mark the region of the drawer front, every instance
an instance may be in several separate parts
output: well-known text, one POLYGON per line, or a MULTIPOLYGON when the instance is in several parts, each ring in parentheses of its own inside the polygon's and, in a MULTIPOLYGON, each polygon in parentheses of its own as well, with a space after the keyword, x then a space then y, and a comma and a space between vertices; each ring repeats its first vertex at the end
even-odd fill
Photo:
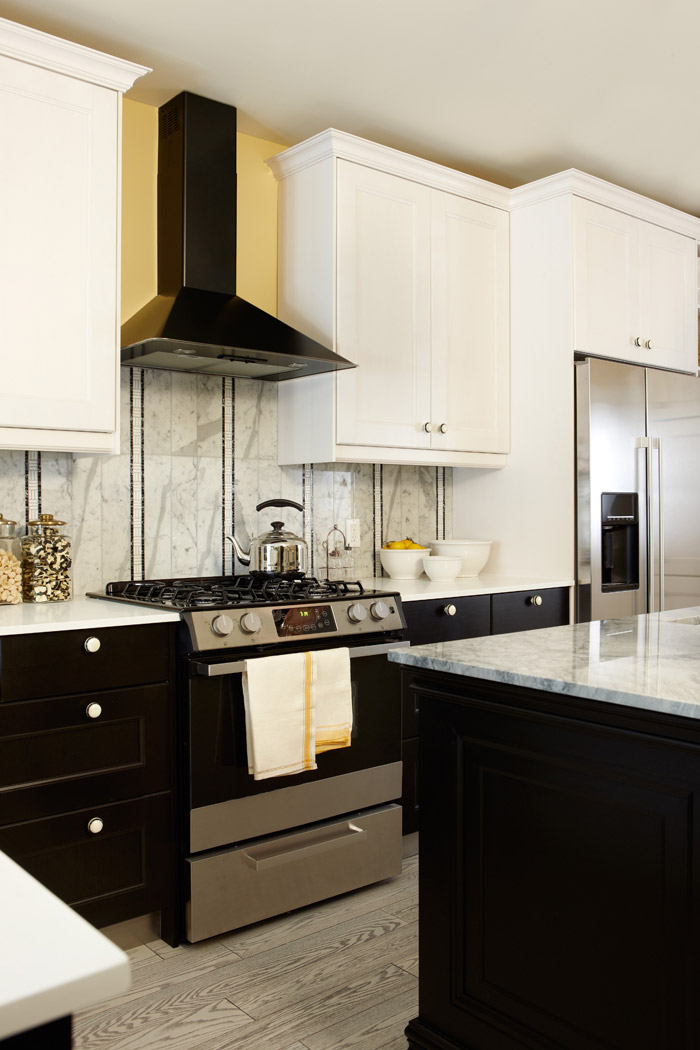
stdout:
POLYGON ((431 599, 404 603, 403 607, 411 643, 415 645, 488 635, 490 631, 490 595, 477 595, 467 597, 431 599))
POLYGON ((566 587, 545 589, 537 591, 519 592, 492 595, 492 634, 508 633, 569 624, 569 591, 566 587), (541 597, 541 604, 532 601, 541 597))
POLYGON ((172 900, 172 848, 170 794, 166 793, 111 805, 99 805, 73 813, 0 828, 0 848, 59 897, 96 925, 106 925, 171 906, 172 900), (95 835, 88 828, 88 823, 95 818, 103 820, 103 829, 95 835))
POLYGON ((169 789, 170 751, 169 685, 158 685, 45 700, 36 700, 0 705, 0 825, 81 808, 90 797, 105 802, 169 789))
POLYGON ((302 831, 282 835, 188 859, 190 899, 187 905, 187 940, 197 941, 397 875, 401 870, 401 807, 391 804, 355 814, 340 821, 328 821, 302 831))
POLYGON ((8 636, 0 638, 0 702, 63 695, 165 681, 170 678, 170 650, 171 624, 152 625, 8 636), (85 646, 89 639, 97 639, 100 647, 92 652, 85 646))

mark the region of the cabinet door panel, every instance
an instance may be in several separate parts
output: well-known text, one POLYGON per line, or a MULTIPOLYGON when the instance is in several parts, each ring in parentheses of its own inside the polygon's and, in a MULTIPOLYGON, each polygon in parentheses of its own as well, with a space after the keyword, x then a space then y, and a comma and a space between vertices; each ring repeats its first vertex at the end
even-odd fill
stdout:
POLYGON ((432 242, 431 265, 432 315, 432 389, 431 420, 433 424, 432 448, 492 452, 509 452, 509 241, 507 212, 440 191, 432 191, 432 242), (439 431, 441 424, 447 428, 444 434, 439 431))
POLYGON ((641 326, 645 340, 652 340, 652 347, 647 349, 645 361, 650 365, 692 371, 697 370, 697 268, 696 243, 693 239, 648 223, 640 223, 641 291, 641 326))
POLYGON ((644 337, 639 316, 639 288, 638 221, 630 216, 577 197, 574 201, 574 266, 575 270, 574 335, 574 349, 581 352, 639 362, 644 351, 634 347, 634 339, 644 337))
POLYGON ((4 144, 0 175, 0 344, 22 350, 5 356, 0 405, 0 425, 72 431, 114 432, 116 425, 116 385, 117 189, 118 95, 114 91, 4 57, 0 59, 0 143, 4 144))
POLYGON ((337 207, 338 220, 337 241, 338 292, 337 297, 337 351, 360 367, 337 374, 337 439, 339 443, 428 448, 431 436, 419 428, 430 419, 430 190, 419 184, 342 160, 338 162, 337 207))

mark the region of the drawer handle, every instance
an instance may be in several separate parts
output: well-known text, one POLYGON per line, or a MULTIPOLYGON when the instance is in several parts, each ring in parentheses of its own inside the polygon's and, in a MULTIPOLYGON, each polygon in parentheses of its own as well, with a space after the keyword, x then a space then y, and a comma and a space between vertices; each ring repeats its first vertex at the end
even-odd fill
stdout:
POLYGON ((90 636, 84 640, 84 648, 86 652, 91 653, 96 653, 101 647, 101 643, 100 639, 94 636, 90 636))
POLYGON ((448 616, 455 616, 457 611, 455 604, 449 604, 443 607, 443 613, 448 616))
POLYGON ((540 607, 543 603, 543 599, 541 595, 534 595, 529 598, 529 604, 540 607))
POLYGON ((88 822, 87 826, 87 830, 92 834, 99 834, 103 830, 104 824, 102 818, 96 817, 92 817, 88 822))
POLYGON ((102 708, 100 704, 95 702, 92 702, 87 705, 86 710, 86 714, 88 718, 92 719, 96 719, 100 717, 102 713, 102 708))
POLYGON ((281 865, 310 855, 319 853, 345 845, 351 841, 361 842, 367 835, 366 830, 352 823, 348 822, 339 832, 336 828, 313 841, 302 842, 296 846, 292 843, 278 843, 276 853, 274 843, 264 846, 254 847, 242 852, 242 857, 247 865, 257 871, 281 865))

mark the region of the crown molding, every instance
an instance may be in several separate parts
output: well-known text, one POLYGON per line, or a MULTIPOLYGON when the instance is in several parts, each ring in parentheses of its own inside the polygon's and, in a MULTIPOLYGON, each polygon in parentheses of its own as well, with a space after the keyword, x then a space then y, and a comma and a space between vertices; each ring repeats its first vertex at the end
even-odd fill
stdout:
POLYGON ((578 196, 674 231, 700 240, 700 219, 641 195, 575 169, 569 169, 554 175, 523 185, 510 191, 511 202, 510 210, 514 211, 562 196, 578 196))
POLYGON ((121 92, 127 91, 139 77, 151 72, 150 68, 126 61, 4 19, 0 17, 0 54, 30 64, 121 92))
POLYGON ((278 181, 328 158, 341 159, 378 169, 398 176, 508 211, 510 191, 503 187, 449 168, 361 138, 330 128, 270 158, 266 161, 278 181))

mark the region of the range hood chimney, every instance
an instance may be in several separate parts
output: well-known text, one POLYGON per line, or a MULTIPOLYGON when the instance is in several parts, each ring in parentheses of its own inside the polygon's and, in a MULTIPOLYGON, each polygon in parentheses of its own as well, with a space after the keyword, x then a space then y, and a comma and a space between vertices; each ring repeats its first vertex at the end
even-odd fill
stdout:
POLYGON ((275 381, 353 367, 352 363, 236 295, 236 108, 184 91, 159 108, 158 189, 158 295, 121 326, 122 365, 275 381))

